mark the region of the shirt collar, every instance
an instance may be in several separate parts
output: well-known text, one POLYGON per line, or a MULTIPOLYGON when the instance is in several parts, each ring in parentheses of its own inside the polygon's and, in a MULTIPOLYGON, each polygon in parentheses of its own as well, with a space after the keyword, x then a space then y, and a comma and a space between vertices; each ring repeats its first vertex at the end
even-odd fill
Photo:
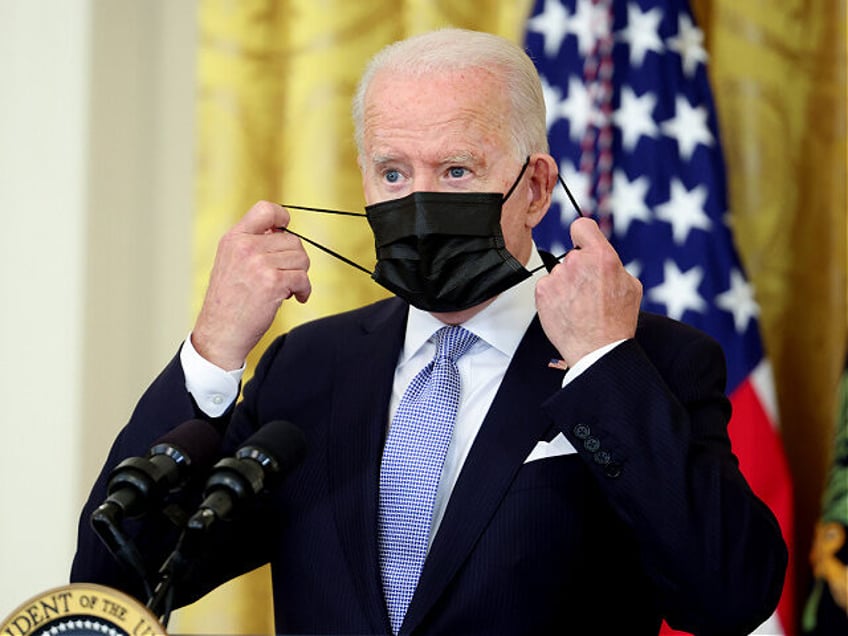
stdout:
MULTIPOLYGON (((541 257, 534 245, 525 268, 529 270, 541 268, 528 278, 498 295, 493 302, 462 325, 489 345, 511 358, 536 313, 535 302, 535 286, 537 281, 546 274, 541 257)), ((401 353, 400 364, 405 362, 419 351, 435 332, 445 324, 426 311, 410 306, 403 349, 401 353)))

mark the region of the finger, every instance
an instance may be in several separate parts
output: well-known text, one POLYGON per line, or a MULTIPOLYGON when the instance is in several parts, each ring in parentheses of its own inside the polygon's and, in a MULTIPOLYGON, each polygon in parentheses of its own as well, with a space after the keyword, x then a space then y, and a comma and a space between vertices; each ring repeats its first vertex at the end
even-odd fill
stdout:
POLYGON ((294 296, 299 302, 304 303, 309 297, 311 293, 311 284, 307 272, 304 270, 284 269, 286 270, 277 270, 273 278, 273 291, 268 297, 274 299, 274 302, 279 303, 288 299, 294 296))
POLYGON ((273 243, 269 241, 269 244, 264 246, 263 256, 266 260, 266 264, 270 267, 281 270, 294 269, 301 269, 305 271, 309 269, 309 256, 303 248, 303 245, 295 238, 294 242, 289 240, 281 241, 275 235, 273 243))
POLYGON ((263 251, 270 253, 277 252, 292 251, 305 252, 302 241, 293 233, 288 232, 281 229, 277 229, 260 238, 263 251))
POLYGON ((275 203, 266 201, 260 201, 253 206, 236 225, 235 230, 252 234, 262 234, 280 227, 285 227, 290 222, 290 216, 287 210, 281 206, 275 203))
POLYGON ((570 234, 573 244, 577 249, 606 243, 607 239, 601 231, 597 223, 592 219, 586 217, 582 217, 575 220, 570 227, 570 234))
POLYGON ((311 294, 311 283, 305 271, 297 274, 291 288, 294 296, 301 303, 305 303, 311 294))

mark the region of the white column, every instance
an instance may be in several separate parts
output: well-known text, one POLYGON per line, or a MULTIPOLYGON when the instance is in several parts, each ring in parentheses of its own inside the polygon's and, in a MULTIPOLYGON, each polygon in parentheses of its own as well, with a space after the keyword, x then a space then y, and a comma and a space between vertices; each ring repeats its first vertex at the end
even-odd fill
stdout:
POLYGON ((59 2, 0 0, 0 181, 0 420, 2 428, 0 451, 0 616, 39 591, 64 583, 74 540, 68 525, 78 501, 76 482, 80 459, 80 434, 82 325, 85 295, 84 274, 88 117, 88 52, 90 3, 84 0, 59 2))
POLYGON ((171 356, 190 326, 189 303, 193 190, 196 0, 0 0, 0 432, 0 621, 23 601, 49 588, 67 583, 80 507, 114 437, 146 385, 171 356))

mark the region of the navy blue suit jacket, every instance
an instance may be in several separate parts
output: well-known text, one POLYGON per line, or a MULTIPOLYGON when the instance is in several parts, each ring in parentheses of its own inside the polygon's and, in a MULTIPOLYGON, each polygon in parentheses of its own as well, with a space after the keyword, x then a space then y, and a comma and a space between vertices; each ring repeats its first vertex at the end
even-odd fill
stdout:
MULTIPOLYGON (((460 474, 403 625, 404 634, 656 634, 663 616, 674 626, 700 634, 745 634, 772 614, 780 594, 787 558, 777 522, 741 476, 726 431, 730 408, 724 392, 724 361, 719 345, 696 330, 659 316, 642 314, 635 339, 624 342, 563 389, 563 372, 547 365, 557 354, 536 318, 524 336, 460 474), (524 462, 537 443, 563 433, 579 453, 524 462)), ((220 524, 207 558, 198 559, 189 579, 179 588, 181 602, 192 601, 231 577, 270 561, 272 568, 276 623, 280 633, 390 633, 378 566, 377 529, 378 475, 393 376, 404 334, 408 305, 395 299, 304 325, 277 340, 264 355, 240 405, 222 423, 226 425, 225 452, 230 452, 259 426, 272 420, 287 419, 305 431, 308 447, 306 458, 279 489, 257 502, 235 522, 220 524)), ((144 454, 155 439, 196 413, 176 357, 141 399, 127 427, 120 433, 83 514, 72 579, 96 581, 141 595, 135 578, 118 568, 88 527, 88 514, 104 499, 108 470, 124 457, 144 454)), ((174 545, 176 533, 163 518, 152 515, 128 526, 154 571, 174 545)))

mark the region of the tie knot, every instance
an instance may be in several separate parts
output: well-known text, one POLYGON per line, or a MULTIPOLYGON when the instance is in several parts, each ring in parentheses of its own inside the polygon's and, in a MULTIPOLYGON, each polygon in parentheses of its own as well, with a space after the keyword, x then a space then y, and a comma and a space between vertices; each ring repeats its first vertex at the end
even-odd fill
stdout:
POLYGON ((439 329, 436 333, 436 352, 435 359, 446 358, 455 363, 460 357, 469 351, 478 338, 475 334, 459 326, 449 326, 439 329))

